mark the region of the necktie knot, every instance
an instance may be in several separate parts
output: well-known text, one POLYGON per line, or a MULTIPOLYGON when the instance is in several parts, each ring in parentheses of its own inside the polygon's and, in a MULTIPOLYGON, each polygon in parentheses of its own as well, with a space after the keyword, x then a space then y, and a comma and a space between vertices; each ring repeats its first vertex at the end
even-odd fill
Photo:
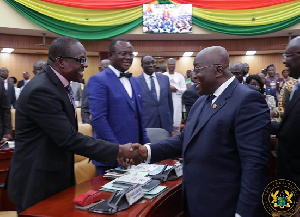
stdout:
POLYGON ((122 72, 121 71, 120 76, 119 78, 123 77, 130 78, 132 75, 132 73, 128 72, 122 72))
POLYGON ((211 94, 212 95, 208 95, 206 101, 206 103, 211 103, 212 101, 215 97, 215 95, 211 94))

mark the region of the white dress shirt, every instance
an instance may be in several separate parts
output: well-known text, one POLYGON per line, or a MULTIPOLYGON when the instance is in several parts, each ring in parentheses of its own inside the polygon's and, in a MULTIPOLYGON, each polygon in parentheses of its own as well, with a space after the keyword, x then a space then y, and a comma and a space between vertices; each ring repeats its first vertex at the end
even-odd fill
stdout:
MULTIPOLYGON (((157 101, 159 101, 160 97, 160 86, 157 80, 157 78, 155 72, 150 76, 153 76, 153 78, 155 86, 156 93, 157 97, 157 101)), ((143 71, 143 75, 150 91, 151 91, 151 79, 149 75, 148 75, 144 72, 143 71)))
POLYGON ((132 97, 132 89, 131 84, 129 78, 123 77, 119 78, 120 76, 120 74, 121 72, 113 67, 112 65, 107 66, 111 69, 120 80, 120 81, 123 85, 125 89, 130 97, 131 99, 132 97))

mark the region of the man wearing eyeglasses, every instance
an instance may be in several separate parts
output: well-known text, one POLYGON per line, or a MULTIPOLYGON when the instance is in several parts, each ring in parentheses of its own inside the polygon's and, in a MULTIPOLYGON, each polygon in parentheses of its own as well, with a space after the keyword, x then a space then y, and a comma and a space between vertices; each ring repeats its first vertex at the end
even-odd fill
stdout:
POLYGON ((139 147, 144 159, 151 163, 182 155, 183 159, 183 194, 191 217, 201 216, 210 217, 247 217, 262 216, 261 197, 264 188, 268 180, 268 166, 270 151, 270 136, 269 129, 270 125, 269 110, 263 95, 256 91, 252 90, 245 85, 240 83, 231 73, 229 69, 229 53, 222 47, 215 46, 206 48, 199 52, 194 60, 194 70, 197 74, 198 82, 197 89, 200 96, 190 111, 186 126, 181 134, 172 138, 157 143, 139 147))
MULTIPOLYGON (((298 83, 294 87, 290 96, 290 100, 285 109, 284 115, 277 135, 278 141, 278 151, 277 170, 278 178, 285 179, 295 182, 298 187, 300 186, 300 151, 299 140, 300 118, 300 93, 299 89, 300 73, 300 37, 298 36, 289 42, 284 53, 283 58, 283 62, 289 70, 289 75, 294 78, 298 79, 298 83)), ((296 217, 300 216, 300 213, 297 213, 296 217)))
MULTIPOLYGON (((87 87, 87 93, 89 101, 90 111, 92 117, 91 121, 94 137, 119 144, 124 144, 130 142, 144 144, 149 142, 144 125, 142 114, 142 94, 138 83, 127 70, 130 68, 133 60, 133 48, 130 42, 124 39, 117 39, 112 41, 109 47, 109 54, 110 64, 103 72, 93 75, 89 80, 87 87)), ((106 170, 112 168, 112 167, 100 162, 93 161, 94 164, 99 175, 104 174, 106 170)))
POLYGON ((55 39, 49 47, 48 64, 25 86, 17 103, 16 114, 16 124, 15 151, 10 165, 10 169, 8 179, 8 192, 11 200, 16 206, 18 213, 39 202, 75 184, 74 169, 74 153, 113 165, 117 157, 128 158, 135 157, 128 152, 132 144, 120 145, 100 140, 85 136, 77 131, 77 121, 74 102, 70 85, 70 81, 81 82, 84 69, 88 67, 87 63, 86 52, 82 44, 77 40, 71 37, 64 36, 55 39))

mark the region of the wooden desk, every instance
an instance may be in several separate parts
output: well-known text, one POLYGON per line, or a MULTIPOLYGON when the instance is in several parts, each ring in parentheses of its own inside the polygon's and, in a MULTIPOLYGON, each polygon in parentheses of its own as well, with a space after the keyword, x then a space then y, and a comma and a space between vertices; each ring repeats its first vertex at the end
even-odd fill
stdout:
POLYGON ((14 205, 9 199, 8 194, 6 190, 4 190, 4 186, 8 173, 11 159, 13 155, 14 151, 14 149, 2 149, 4 150, 0 150, 0 211, 13 211, 15 210, 15 206, 14 205))
MULTIPOLYGON (((103 185, 110 181, 100 176, 67 189, 42 201, 19 214, 20 217, 38 216, 65 217, 69 216, 84 217, 92 217, 109 216, 107 215, 97 214, 79 210, 74 208, 73 198, 80 193, 84 193, 91 189, 96 190, 100 189, 102 185, 103 185)), ((128 209, 115 214, 112 216, 133 217, 141 216, 146 217, 176 216, 180 216, 183 215, 181 207, 181 186, 182 178, 174 181, 169 181, 162 184, 169 187, 169 189, 159 196, 152 199, 143 199, 128 209)), ((166 160, 161 162, 161 164, 175 165, 173 160, 166 160)), ((104 198, 107 199, 112 193, 103 191, 104 198)))

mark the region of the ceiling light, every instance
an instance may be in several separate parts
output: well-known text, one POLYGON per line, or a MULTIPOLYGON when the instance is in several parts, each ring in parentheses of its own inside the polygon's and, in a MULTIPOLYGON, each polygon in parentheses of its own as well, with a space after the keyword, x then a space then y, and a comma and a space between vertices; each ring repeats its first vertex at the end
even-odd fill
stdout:
POLYGON ((186 52, 182 55, 185 57, 189 57, 192 56, 193 52, 186 52))
POLYGON ((1 52, 4 53, 10 53, 14 51, 14 49, 12 48, 3 48, 1 52))
POLYGON ((246 55, 253 55, 257 52, 255 51, 248 51, 247 50, 246 55))
POLYGON ((133 55, 136 56, 138 55, 138 52, 133 52, 133 55))

